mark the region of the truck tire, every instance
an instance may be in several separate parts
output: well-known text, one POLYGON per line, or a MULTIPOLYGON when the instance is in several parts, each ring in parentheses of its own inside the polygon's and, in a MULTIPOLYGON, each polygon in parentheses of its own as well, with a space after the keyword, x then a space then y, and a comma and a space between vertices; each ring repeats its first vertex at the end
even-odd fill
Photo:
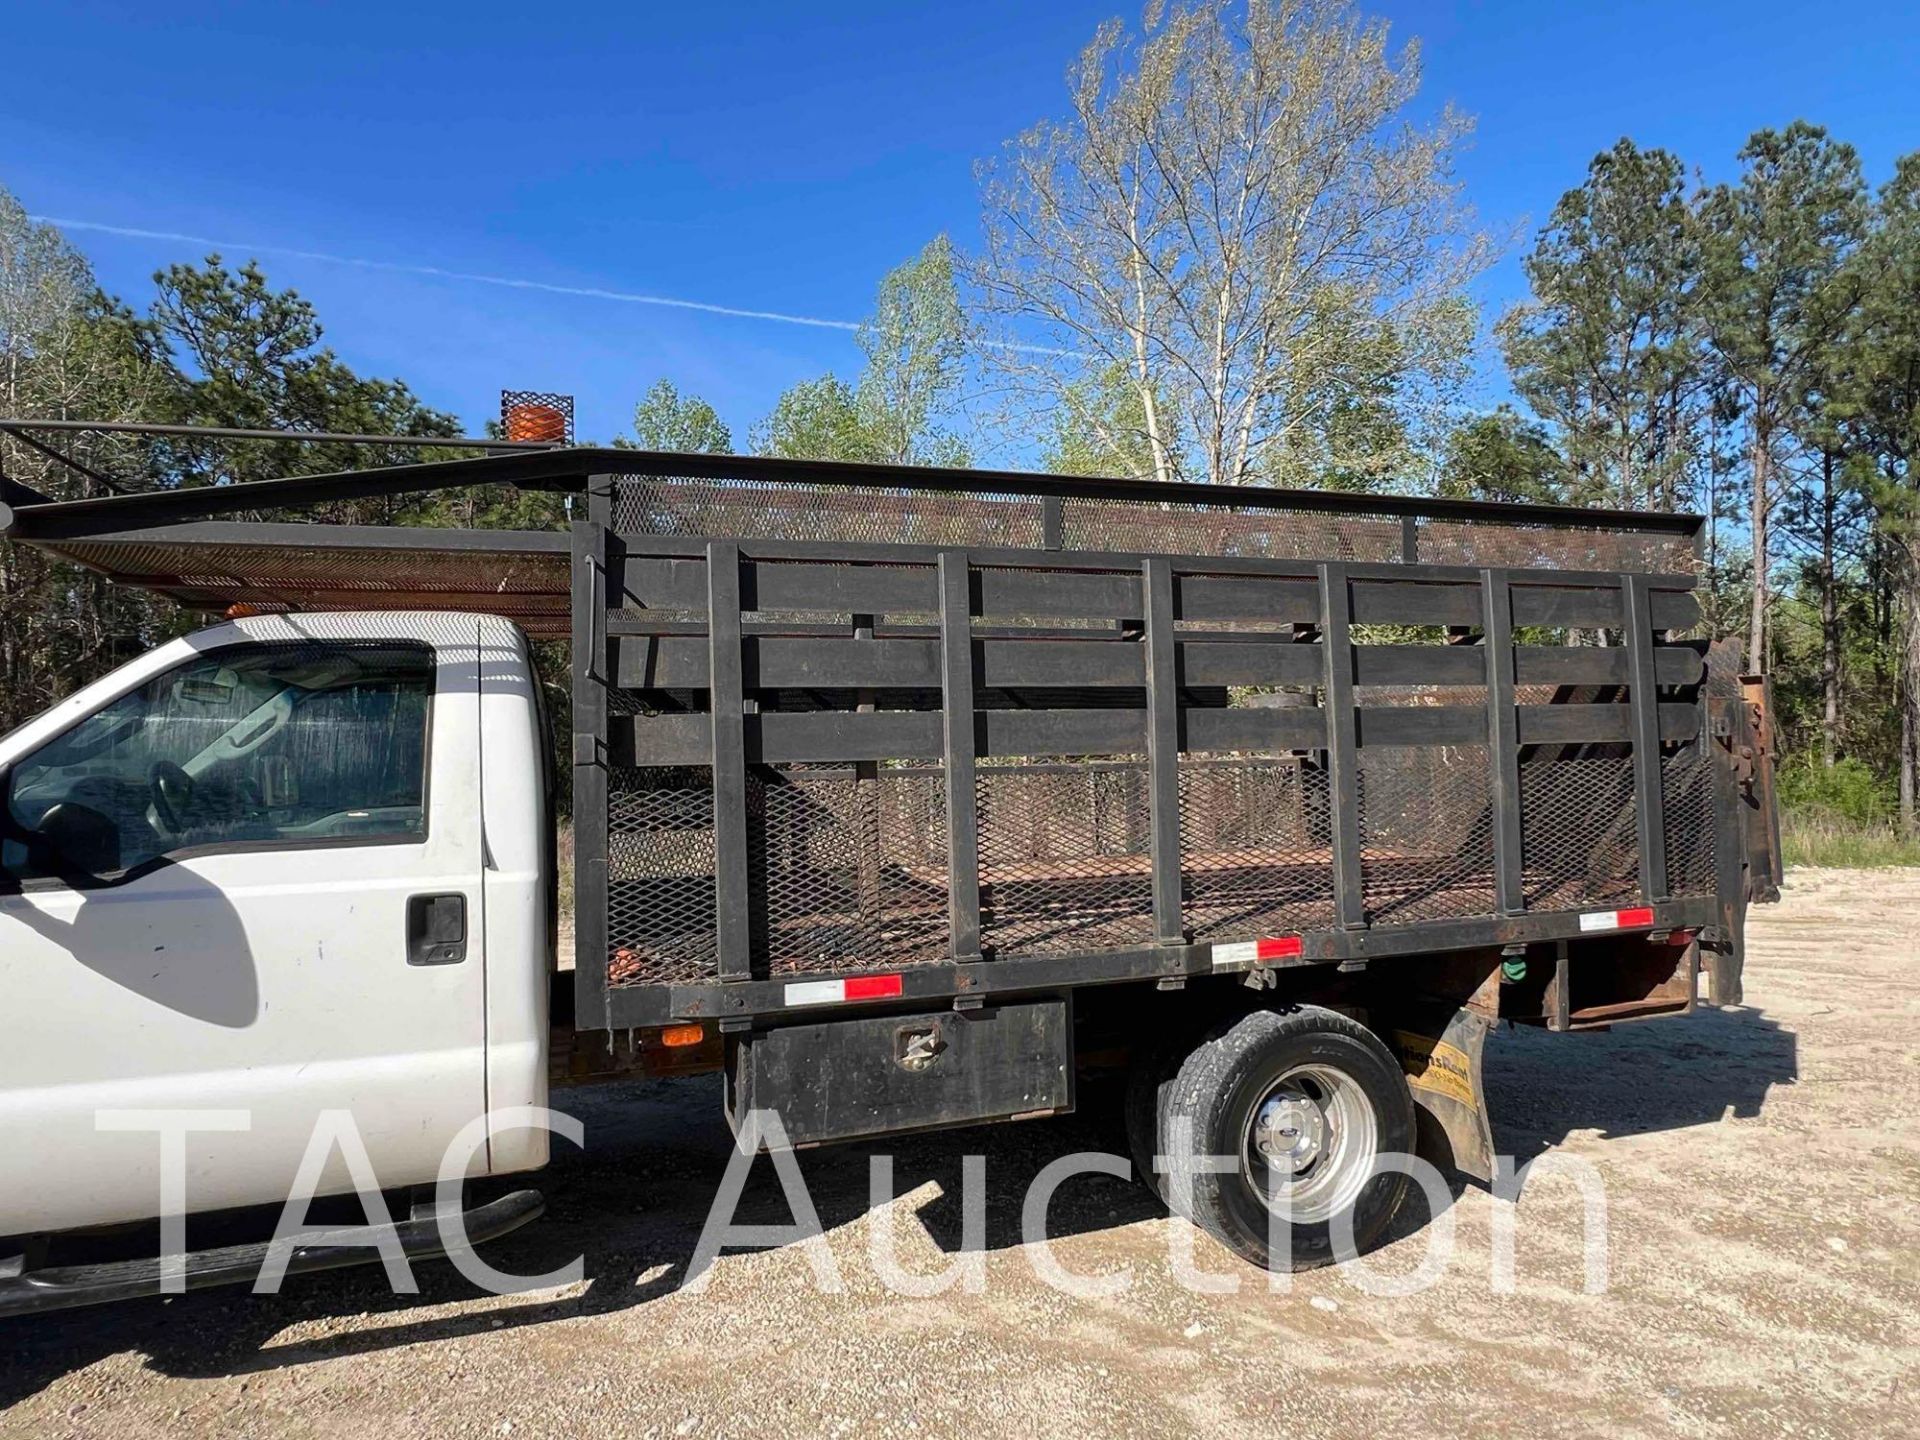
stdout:
POLYGON ((1166 1205, 1165 1180, 1153 1163, 1158 1147, 1158 1119, 1162 1106, 1162 1091, 1171 1083, 1174 1058, 1164 1043, 1146 1043, 1137 1048, 1130 1061, 1123 1107, 1126 1138, 1137 1178, 1162 1204, 1166 1205))
POLYGON ((1398 1170, 1376 1171, 1378 1156, 1412 1154, 1416 1128, 1411 1097, 1400 1066, 1378 1037, 1353 1019, 1322 1007, 1302 1006, 1282 1012, 1260 1010, 1241 1016, 1195 1047, 1158 1091, 1153 1130, 1166 1171, 1155 1188, 1170 1207, 1244 1258, 1267 1269, 1307 1270, 1335 1260, 1335 1219, 1349 1215, 1356 1252, 1368 1251, 1391 1223, 1410 1189, 1410 1177, 1398 1170), (1238 1161, 1230 1170, 1212 1171, 1195 1163, 1203 1155, 1238 1161), (1276 1204, 1291 1202, 1291 1224, 1276 1219, 1276 1204))
POLYGON ((1165 1177, 1154 1165, 1155 1156, 1160 1153, 1158 1119, 1163 1107, 1163 1093, 1169 1090, 1177 1071, 1191 1049, 1217 1027, 1217 1021, 1188 1014, 1138 1042, 1129 1058, 1123 1117, 1129 1152, 1138 1179, 1163 1205, 1167 1205, 1165 1177))

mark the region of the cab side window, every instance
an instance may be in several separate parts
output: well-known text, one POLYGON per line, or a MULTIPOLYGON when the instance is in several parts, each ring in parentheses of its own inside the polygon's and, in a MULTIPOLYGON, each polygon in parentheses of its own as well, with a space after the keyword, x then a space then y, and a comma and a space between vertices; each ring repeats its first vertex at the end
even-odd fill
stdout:
POLYGON ((434 661, 424 645, 303 643, 253 646, 209 653, 149 681, 16 762, 8 776, 0 864, 14 880, 112 878, 177 852, 232 847, 420 840, 426 833, 427 740, 434 661))

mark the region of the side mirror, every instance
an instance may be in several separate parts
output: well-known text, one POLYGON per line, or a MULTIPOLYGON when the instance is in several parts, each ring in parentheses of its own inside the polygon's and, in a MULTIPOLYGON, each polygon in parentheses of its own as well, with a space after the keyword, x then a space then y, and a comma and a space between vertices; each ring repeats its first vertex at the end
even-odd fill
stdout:
POLYGON ((62 801, 47 810, 27 841, 34 869, 45 873, 64 874, 79 873, 91 876, 109 875, 121 868, 120 830, 108 816, 83 805, 62 801))

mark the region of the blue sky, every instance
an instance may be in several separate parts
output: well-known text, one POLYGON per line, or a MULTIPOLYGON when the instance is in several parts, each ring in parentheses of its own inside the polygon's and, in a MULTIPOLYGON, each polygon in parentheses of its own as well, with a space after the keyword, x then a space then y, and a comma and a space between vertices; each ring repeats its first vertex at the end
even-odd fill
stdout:
MULTIPOLYGON (((576 393, 583 434, 605 439, 626 425, 636 396, 661 374, 714 401, 740 438, 785 386, 831 367, 850 374, 858 359, 846 332, 564 293, 567 288, 638 293, 836 321, 859 320, 882 273, 944 229, 965 248, 978 233, 973 163, 1031 122, 1063 110, 1063 69, 1113 5, 1079 3, 619 5, 585 0, 547 12, 531 5, 16 3, 1 28, 8 82, 0 92, 0 180, 39 215, 223 241, 230 260, 257 252, 272 278, 313 298, 340 354, 363 372, 400 377, 477 428, 505 385, 576 393), (296 251, 535 282, 558 289, 526 289, 294 255, 296 251)), ((1537 224, 1595 153, 1623 134, 1671 149, 1719 179, 1750 130, 1806 116, 1857 145, 1876 184, 1920 137, 1920 25, 1905 4, 1698 3, 1579 5, 1543 0, 1373 4, 1426 54, 1423 107, 1450 100, 1479 120, 1460 178, 1490 228, 1537 224)), ((70 229, 109 289, 144 305, 152 269, 205 252, 192 241, 70 229)), ((1525 291, 1512 257, 1481 286, 1489 314, 1525 291)))

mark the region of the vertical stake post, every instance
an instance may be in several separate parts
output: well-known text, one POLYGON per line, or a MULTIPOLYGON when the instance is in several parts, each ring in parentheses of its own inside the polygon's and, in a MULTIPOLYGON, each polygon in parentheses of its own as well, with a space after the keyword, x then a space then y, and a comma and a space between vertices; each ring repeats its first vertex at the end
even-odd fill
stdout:
POLYGON ((938 557, 939 607, 943 689, 943 751, 948 831, 950 946, 953 959, 965 963, 981 959, 981 932, 976 771, 975 695, 971 611, 970 563, 964 551, 944 551, 938 557))
POLYGON ((1620 577, 1629 665, 1629 692, 1642 900, 1656 904, 1669 898, 1655 645, 1648 576, 1632 574, 1620 577))
POLYGON ((1357 717, 1353 695, 1354 666, 1351 633, 1351 598, 1346 565, 1325 562, 1318 567, 1325 678, 1327 750, 1331 803, 1332 862, 1338 923, 1342 929, 1361 929, 1366 923, 1361 848, 1357 717))
POLYGON ((1156 938, 1161 945, 1180 945, 1186 942, 1182 921, 1182 871, 1178 761, 1180 748, 1177 653, 1174 626, 1174 589, 1170 562, 1162 557, 1144 560, 1142 573, 1150 801, 1152 891, 1156 938))
POLYGON ((746 980, 752 976, 753 924, 744 731, 744 707, 739 546, 735 541, 712 541, 707 546, 708 629, 715 856, 716 941, 719 976, 724 981, 746 980))
POLYGON ((572 767, 575 852, 575 1009, 581 1028, 608 1024, 608 973, 612 958, 609 930, 609 801, 608 748, 609 688, 613 682, 608 653, 609 574, 614 562, 611 535, 613 476, 587 476, 587 520, 572 523, 571 646, 572 689, 572 767))
POLYGON ((1486 694, 1495 877, 1496 905, 1500 915, 1524 913, 1523 856, 1524 852, 1515 697, 1515 666, 1512 627, 1512 591, 1505 569, 1482 570, 1483 636, 1486 667, 1486 694))

